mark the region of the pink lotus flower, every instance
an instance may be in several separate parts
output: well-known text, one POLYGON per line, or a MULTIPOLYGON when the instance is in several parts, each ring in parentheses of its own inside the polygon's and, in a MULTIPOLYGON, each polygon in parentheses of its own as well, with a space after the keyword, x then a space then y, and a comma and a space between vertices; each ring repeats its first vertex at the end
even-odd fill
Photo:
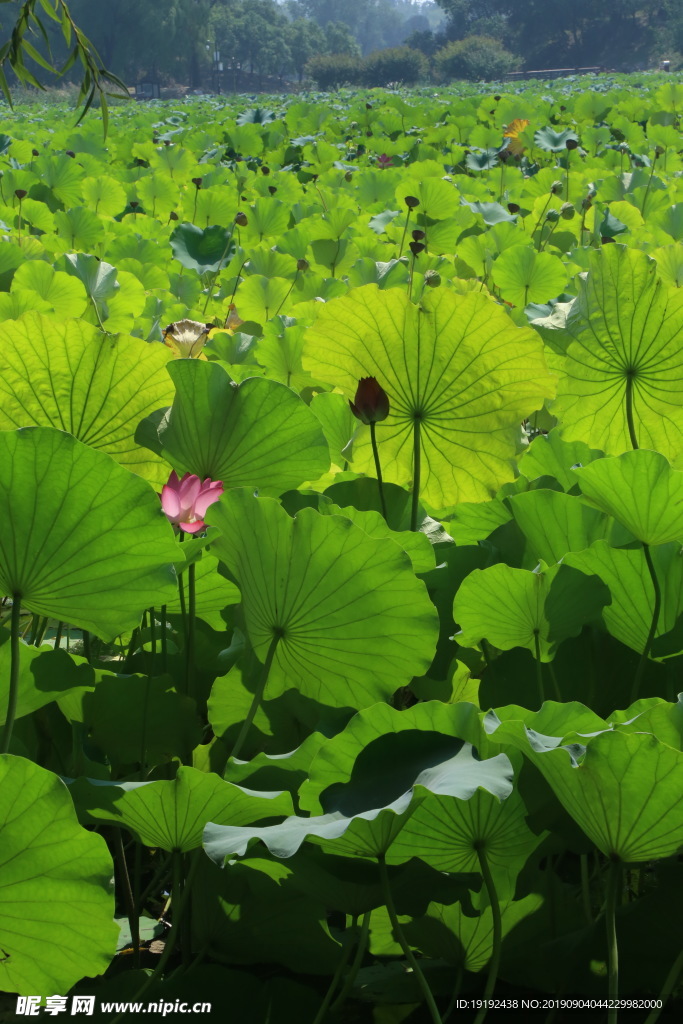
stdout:
POLYGON ((180 527, 183 532, 194 534, 205 528, 204 516, 209 506, 219 499, 224 489, 221 481, 211 481, 209 476, 202 482, 198 476, 187 473, 180 480, 174 470, 172 471, 167 484, 162 488, 161 497, 162 509, 171 523, 180 527))
POLYGON ((387 168, 393 166, 393 158, 384 153, 377 158, 377 165, 382 169, 387 168))

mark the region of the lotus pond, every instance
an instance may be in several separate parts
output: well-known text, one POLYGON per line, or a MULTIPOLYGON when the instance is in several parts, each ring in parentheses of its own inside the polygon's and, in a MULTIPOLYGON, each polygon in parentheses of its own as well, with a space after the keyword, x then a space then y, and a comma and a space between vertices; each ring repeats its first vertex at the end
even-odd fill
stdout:
POLYGON ((395 91, 127 105, 112 110, 108 137, 93 115, 77 126, 71 109, 35 105, 7 113, 0 141, 0 615, 0 1009, 10 1020, 23 999, 95 995, 99 1017, 136 1020, 136 1012, 104 1011, 106 1001, 211 1001, 211 1016, 246 1024, 475 1021, 522 1018, 522 998, 545 1008, 537 1020, 567 1019, 548 999, 591 1000, 587 1020, 654 1022, 681 1009, 683 886, 683 705, 678 698, 683 660, 683 84, 670 74, 500 88, 395 91))

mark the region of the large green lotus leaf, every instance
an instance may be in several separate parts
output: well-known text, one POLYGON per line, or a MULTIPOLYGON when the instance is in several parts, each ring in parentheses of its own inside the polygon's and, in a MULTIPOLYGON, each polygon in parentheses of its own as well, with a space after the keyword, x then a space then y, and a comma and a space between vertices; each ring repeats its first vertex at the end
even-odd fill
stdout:
POLYGON ((546 837, 547 833, 535 834, 528 827, 525 819, 527 810, 517 790, 502 801, 481 788, 467 801, 451 799, 431 794, 418 806, 393 843, 388 855, 388 860, 399 863, 418 856, 439 871, 458 873, 479 872, 478 848, 484 850, 500 896, 513 893, 517 876, 530 855, 546 837))
MULTIPOLYGON (((225 621, 220 613, 229 606, 239 604, 240 596, 237 587, 220 573, 218 560, 204 550, 195 563, 195 608, 196 616, 204 620, 215 630, 225 630, 225 621)), ((177 591, 175 597, 165 605, 167 614, 182 615, 180 599, 180 595, 177 591)), ((185 601, 189 601, 189 590, 188 577, 182 565, 176 565, 176 570, 180 572, 185 591, 185 601)), ((181 549, 182 553, 188 555, 189 543, 181 549)))
POLYGON ((226 266, 234 253, 234 245, 231 232, 218 225, 209 226, 203 230, 190 223, 182 223, 175 229, 170 238, 170 242, 174 257, 184 268, 194 270, 198 273, 215 272, 226 266))
POLYGON ((453 615, 462 630, 454 637, 461 646, 476 647, 484 637, 501 650, 524 647, 535 653, 537 641, 542 661, 551 661, 559 643, 566 638, 578 635, 584 624, 600 613, 610 596, 606 585, 595 580, 594 585, 587 587, 577 572, 565 564, 548 567, 542 563, 536 571, 513 568, 502 562, 482 570, 476 569, 465 579, 455 596, 453 615))
POLYGON ((82 976, 94 977, 105 972, 115 954, 118 931, 114 919, 114 902, 110 881, 114 867, 104 839, 79 826, 73 804, 64 784, 53 774, 22 758, 4 754, 0 758, 0 951, 0 989, 4 992, 46 996, 68 991, 82 976))
POLYGON ((594 505, 611 515, 628 528, 635 537, 648 545, 657 545, 683 539, 683 472, 672 470, 666 458, 655 451, 637 450, 623 454, 617 458, 606 458, 575 470, 584 496, 594 505))
POLYGON ((516 245, 507 249, 498 257, 493 266, 492 276, 504 300, 516 306, 524 307, 530 303, 543 303, 558 296, 564 291, 568 278, 567 270, 559 257, 549 253, 538 252, 526 245, 516 245))
POLYGON ((627 418, 627 390, 631 388, 635 438, 640 448, 654 449, 674 463, 683 455, 683 359, 679 338, 683 325, 683 292, 670 288, 657 278, 655 262, 642 251, 615 244, 590 252, 587 279, 577 278, 578 296, 572 306, 564 328, 542 331, 550 350, 548 364, 560 373, 557 396, 551 410, 559 419, 565 440, 581 440, 614 455, 633 449, 627 418))
POLYGON ((228 568, 240 588, 248 637, 258 658, 263 662, 274 638, 279 638, 269 678, 267 695, 272 695, 276 682, 281 690, 293 685, 306 694, 337 706, 365 704, 386 698, 416 675, 426 672, 433 656, 438 630, 437 616, 423 583, 415 578, 407 555, 391 540, 376 540, 342 516, 324 516, 306 507, 292 520, 275 500, 256 498, 244 490, 228 491, 207 513, 207 521, 222 531, 210 548, 228 568))
POLYGON ((129 829, 147 846, 172 851, 188 852, 201 846, 203 827, 210 821, 237 826, 291 814, 293 809, 290 793, 255 792, 225 781, 213 773, 205 773, 191 767, 180 766, 175 780, 134 783, 103 782, 82 778, 71 783, 70 789, 75 805, 86 820, 94 822, 113 822, 129 829))
POLYGON ((312 814, 337 809, 329 803, 338 792, 340 782, 351 781, 357 760, 364 751, 371 750, 373 755, 368 762, 368 754, 358 767, 370 765, 372 798, 367 805, 380 798, 376 806, 389 802, 409 789, 418 774, 459 747, 460 741, 465 741, 477 749, 482 756, 487 756, 487 737, 481 726, 478 707, 465 703, 449 706, 438 701, 423 702, 399 712, 386 703, 376 704, 357 713, 342 730, 321 746, 309 771, 309 778, 300 789, 299 802, 302 809, 312 814), (392 746, 402 757, 383 756, 383 751, 392 746), (410 737, 401 737, 409 730, 410 737))
POLYGON ((167 367, 177 390, 171 410, 159 427, 159 438, 164 455, 178 473, 188 472, 223 482, 226 488, 247 486, 276 494, 297 486, 307 479, 318 479, 330 466, 329 448, 318 420, 299 397, 283 384, 253 376, 236 386, 221 365, 214 362, 187 359, 171 362, 167 367))
POLYGON ((558 562, 568 551, 580 551, 589 547, 594 540, 604 538, 610 525, 608 519, 596 509, 587 507, 580 498, 556 491, 540 489, 509 496, 507 501, 516 522, 524 534, 535 557, 551 564, 558 562))
MULTIPOLYGON (((321 843, 326 850, 351 856, 380 857, 387 852, 405 824, 429 793, 464 801, 471 799, 480 787, 504 799, 512 790, 512 767, 506 755, 500 754, 484 761, 478 760, 471 744, 440 734, 423 732, 417 741, 411 729, 397 734, 398 743, 384 744, 382 736, 356 760, 351 780, 324 794, 326 801, 334 809, 325 814, 306 817, 292 816, 277 825, 242 828, 209 823, 204 830, 204 850, 217 863, 222 865, 232 854, 244 855, 254 842, 261 840, 276 857, 289 857, 296 853, 306 838, 321 843), (400 762, 401 770, 390 783, 387 775, 387 764, 384 754, 406 755, 400 762), (407 781, 407 790, 400 792, 407 781)), ((406 860, 416 854, 412 848, 406 860)))
MULTIPOLYGON (((222 870, 202 855, 192 891, 193 940, 195 949, 208 942, 214 958, 230 963, 281 964, 300 975, 320 974, 331 977, 339 960, 341 949, 330 933, 327 921, 327 905, 324 900, 309 897, 295 884, 290 864, 267 857, 250 857, 248 861, 231 864, 222 870)), ((253 1002, 240 1020, 265 1024, 287 1024, 294 1020, 313 1019, 314 1013, 308 1013, 308 1003, 301 1001, 300 992, 283 994, 270 992, 269 1008, 262 1018, 255 1018, 253 1002)), ((178 994, 186 998, 184 987, 178 994)), ((226 992, 223 979, 220 992, 226 992)), ((228 1017, 235 1019, 232 1007, 228 1017)))
MULTIPOLYGON (((50 644, 37 648, 20 641, 19 654, 20 663, 16 715, 17 719, 29 714, 41 707, 64 696, 73 689, 94 685, 94 671, 84 659, 72 657, 63 649, 54 649, 50 644)), ((0 629, 0 724, 4 722, 8 704, 11 655, 10 634, 7 629, 0 629)))
POLYGON ((265 324, 269 319, 277 314, 291 291, 292 286, 290 281, 279 277, 270 278, 258 275, 252 275, 243 280, 239 286, 235 298, 236 308, 242 320, 247 321, 254 321, 260 324, 265 324))
POLYGON ((409 555, 415 574, 427 572, 435 566, 434 550, 427 535, 421 532, 401 531, 392 531, 387 525, 380 513, 371 510, 361 511, 351 506, 341 508, 334 504, 321 503, 320 512, 324 515, 341 515, 349 519, 370 536, 377 539, 389 538, 409 555))
POLYGON ((20 291, 29 295, 44 304, 60 318, 77 317, 84 313, 87 305, 87 296, 82 283, 73 276, 56 270, 44 260, 29 260, 17 269, 12 282, 12 292, 20 291))
POLYGON ((4 343, 0 351, 0 429, 28 426, 52 426, 70 433, 91 447, 105 452, 127 468, 159 485, 167 481, 168 468, 161 459, 135 443, 134 434, 140 420, 172 400, 173 389, 165 369, 171 353, 164 346, 146 343, 133 337, 103 338, 101 332, 79 320, 60 320, 35 313, 27 313, 19 321, 3 325, 4 343))
POLYGON ((605 856, 627 862, 645 862, 675 855, 683 845, 683 754, 646 733, 603 732, 588 740, 584 755, 582 747, 539 750, 525 734, 524 725, 519 721, 517 735, 518 745, 541 772, 566 810, 605 856))
POLYGON ((150 485, 117 464, 110 457, 53 428, 36 427, 0 432, 0 504, 6 511, 0 542, 0 593, 20 593, 22 605, 37 614, 67 621, 109 640, 121 632, 138 625, 141 611, 174 598, 175 578, 171 563, 178 557, 172 530, 150 485))
MULTIPOLYGON (((555 384, 545 366, 542 348, 530 329, 516 327, 502 308, 480 294, 458 295, 445 289, 430 290, 417 306, 399 289, 380 290, 369 284, 325 304, 307 335, 303 363, 315 378, 342 388, 352 400, 360 377, 374 376, 388 393, 391 409, 388 419, 376 428, 384 478, 403 486, 412 486, 414 422, 419 419, 421 430, 421 497, 434 508, 443 509, 459 502, 490 499, 502 482, 513 478, 512 460, 519 438, 519 423, 554 393, 555 384)), ((369 428, 362 427, 354 443, 354 470, 375 475, 369 428)))
MULTIPOLYGON (((443 959, 455 966, 471 972, 478 972, 489 962, 493 949, 493 916, 486 892, 483 888, 481 892, 472 896, 472 903, 480 913, 468 916, 461 901, 449 905, 431 903, 425 916, 414 920, 404 925, 406 936, 412 945, 423 953, 436 959, 443 959)), ((538 910, 544 901, 541 895, 533 893, 517 901, 510 899, 500 901, 503 939, 521 921, 538 910)))
POLYGON ((176 757, 187 758, 191 750, 202 740, 202 729, 193 700, 175 691, 172 680, 167 676, 151 678, 139 675, 122 675, 102 674, 94 690, 83 697, 83 717, 96 746, 103 751, 114 765, 129 764, 166 764, 176 757))
MULTIPOLYGON (((651 624, 654 610, 654 590, 642 547, 630 550, 611 547, 605 540, 598 540, 586 551, 567 554, 563 560, 566 565, 574 567, 587 574, 596 574, 609 588, 612 600, 603 610, 604 621, 610 633, 624 644, 639 652, 644 650, 651 624)), ((680 556, 680 544, 673 543, 652 548, 651 554, 662 592, 662 601, 656 634, 657 638, 673 629, 679 616, 683 611, 683 560, 680 556)))
POLYGON ((568 442, 562 438, 558 429, 553 429, 546 435, 542 434, 534 439, 519 460, 519 469, 521 474, 531 481, 546 476, 556 479, 565 491, 569 491, 577 485, 572 469, 576 464, 585 466, 604 454, 600 451, 592 449, 581 441, 568 442))

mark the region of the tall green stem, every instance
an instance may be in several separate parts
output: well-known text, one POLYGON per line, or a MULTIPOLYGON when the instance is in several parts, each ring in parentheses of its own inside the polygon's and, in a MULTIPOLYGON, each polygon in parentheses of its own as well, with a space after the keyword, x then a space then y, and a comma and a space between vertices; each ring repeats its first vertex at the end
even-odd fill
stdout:
POLYGON ((415 532, 417 530, 418 510, 420 491, 421 461, 421 435, 420 430, 421 420, 416 413, 414 420, 413 430, 414 434, 413 443, 413 483, 411 513, 411 531, 415 532))
POLYGON ((257 711, 262 699, 278 643, 282 636, 274 635, 271 641, 250 708, 230 754, 231 758, 237 758, 252 725, 257 711))
POLYGON ((190 695, 192 685, 194 682, 194 662, 195 628, 196 592, 195 581, 195 563, 191 563, 188 568, 188 604, 186 650, 186 693, 190 695))
POLYGON ((543 678, 541 656, 539 630, 534 628, 535 659, 537 684, 540 704, 539 706, 543 705, 545 698, 543 678))
POLYGON ((407 231, 408 225, 412 211, 410 207, 408 207, 408 211, 403 231, 398 257, 398 259, 401 259, 403 251, 403 248, 407 231))
POLYGON ((345 967, 351 954, 354 944, 350 936, 345 934, 346 941, 343 947, 341 956, 334 974, 322 1003, 312 1024, 323 1024, 331 1003, 335 991, 341 979, 345 967))
POLYGON ((634 703, 638 698, 643 675, 649 656, 650 651, 656 632, 659 620, 662 600, 661 588, 657 576, 649 544, 643 543, 643 552, 653 587, 654 599, 652 620, 647 638, 638 665, 633 682, 630 699, 630 703, 634 703))
POLYGON ((383 518, 387 521, 387 512, 384 492, 383 487, 383 480, 376 439, 376 422, 370 422, 370 430, 371 442, 378 484, 379 495, 381 510, 383 518))
POLYGON ((436 1024, 442 1024, 442 1020, 432 992, 406 938, 397 916, 389 881, 384 854, 378 858, 381 888, 384 902, 387 909, 394 936, 400 945, 426 1001, 432 1020, 436 1024))
POLYGON ((666 978, 659 997, 662 1005, 658 1008, 653 1008, 643 1024, 655 1024, 676 986, 681 973, 683 973, 683 950, 682 948, 666 978))
POLYGON ((20 664, 20 631, 21 595, 15 591, 12 596, 12 610, 10 628, 11 635, 10 644, 10 674, 8 700, 5 722, 0 740, 0 754, 8 753, 9 749, 17 707, 19 686, 20 664))
POLYGON ((167 666, 167 624, 166 620, 167 612, 167 605, 162 605, 160 610, 161 618, 161 651, 162 673, 165 673, 167 666))
POLYGON ((638 444, 635 429, 633 409, 633 374, 629 372, 626 378, 626 390, 625 397, 626 415, 630 441, 633 449, 638 450, 638 444))
POLYGON ((360 933, 355 953, 354 958, 341 990, 334 1002, 331 1008, 332 1012, 337 1012, 345 1002, 352 988, 362 963, 367 946, 369 936, 371 917, 372 911, 367 911, 364 915, 362 920, 360 933))
POLYGON ((133 895, 125 854, 121 829, 115 828, 114 842, 116 858, 119 867, 119 871, 131 936, 131 943, 137 957, 139 953, 140 940, 139 927, 139 919, 133 895))
POLYGON ((616 1006, 619 988, 619 974, 618 947, 616 929, 616 909, 619 897, 621 878, 621 861, 616 860, 610 860, 608 870, 605 915, 607 938, 608 968, 608 998, 611 1005, 608 1011, 607 1024, 617 1024, 618 1012, 616 1006))
MULTIPOLYGON (((493 933, 492 938, 492 954, 483 999, 485 1003, 491 1000, 495 987, 500 963, 502 944, 502 918, 500 906, 494 882, 483 846, 476 849, 480 869, 487 892, 492 914, 493 933)), ((487 1012, 487 1007, 485 1004, 479 1011, 475 1020, 474 1024, 482 1024, 487 1012)))

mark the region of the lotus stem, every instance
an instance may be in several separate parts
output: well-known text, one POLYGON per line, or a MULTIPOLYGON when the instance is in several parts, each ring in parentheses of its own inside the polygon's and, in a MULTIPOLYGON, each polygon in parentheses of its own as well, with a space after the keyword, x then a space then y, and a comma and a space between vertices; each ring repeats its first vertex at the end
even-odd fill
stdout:
POLYGON ((543 705, 545 698, 541 656, 539 630, 534 628, 535 661, 536 669, 536 675, 539 699, 540 702, 539 707, 543 705))
POLYGON ((661 1006, 652 1010, 643 1024, 655 1024, 668 1000, 675 988, 680 976, 683 971, 683 950, 682 948, 666 978, 659 997, 661 1006))
POLYGON ((335 990, 341 979, 345 967, 348 962, 353 947, 353 943, 347 935, 347 941, 342 950, 342 954, 337 965, 335 972, 326 993, 322 1003, 312 1024, 323 1024, 332 1000, 335 990))
POLYGON ((617 1005, 619 985, 619 974, 618 947, 616 929, 616 908, 618 900, 621 878, 621 862, 617 859, 612 859, 609 863, 607 883, 605 918, 607 937, 608 969, 608 997, 610 1006, 607 1019, 608 1024, 617 1024, 618 1014, 617 1005))
POLYGON ((633 682, 630 698, 631 705, 638 699, 643 675, 658 625, 662 601, 661 589, 654 564, 649 544, 643 542, 643 552, 653 587, 654 597, 652 620, 644 648, 641 654, 633 682))
POLYGON ((408 943, 397 915, 390 886, 384 855, 378 857, 380 881, 384 902, 388 912, 394 935, 400 946, 413 972, 419 987, 424 997, 434 1024, 442 1024, 442 1020, 432 992, 420 967, 408 943))
POLYGON ((281 634, 275 634, 271 641, 251 705, 236 740, 230 755, 231 758, 237 758, 252 725, 257 711, 261 703, 278 643, 281 638, 281 634))
POLYGON ((10 744, 17 707, 18 699, 20 668, 20 641, 19 637, 21 606, 21 595, 15 591, 12 596, 12 609, 10 629, 10 674, 8 700, 5 722, 0 740, 0 754, 6 754, 9 750, 10 744))
POLYGON ((195 573, 196 567, 195 563, 191 563, 188 568, 188 612, 187 635, 186 658, 186 693, 190 693, 191 686, 194 682, 194 656, 195 638, 196 594, 195 573))
POLYGON ((588 869, 588 859, 587 854, 583 853, 580 856, 580 864, 581 884, 583 909, 587 924, 591 925, 593 921, 590 887, 590 881, 588 869))
POLYGON ((370 928, 371 917, 372 911, 368 911, 363 915, 360 933, 354 957, 349 971, 339 994, 332 1005, 331 1010, 335 1012, 339 1010, 346 1000, 353 986, 362 962, 367 946, 370 928))
POLYGON ((167 605, 162 605, 160 610, 161 618, 161 645, 162 667, 162 673, 166 673, 167 663, 167 624, 166 620, 167 612, 167 605))
POLYGON ((114 843, 116 858, 118 862, 121 884, 123 891, 132 944, 136 957, 139 956, 140 937, 139 930, 139 919, 133 896, 129 872, 126 860, 121 829, 115 826, 114 843))
POLYGON ((383 485, 383 481, 381 467, 377 445, 376 436, 376 424, 374 421, 370 423, 370 432, 371 442, 378 484, 379 497, 382 515, 385 521, 387 521, 387 511, 383 485))
POLYGON ((625 403, 626 409, 626 415, 630 441, 633 449, 638 450, 638 444, 635 429, 633 410, 633 375, 627 372, 626 383, 625 403))
POLYGON ((500 964, 502 944, 502 917, 498 898, 493 878, 483 846, 477 846, 476 851, 483 880, 487 892, 492 913, 493 935, 491 959, 483 999, 484 1005, 479 1011, 473 1024, 481 1024, 486 1016, 488 1008, 486 1004, 492 999, 500 964))
POLYGON ((409 221, 411 216, 412 208, 408 206, 407 211, 408 209, 406 220, 404 227, 399 250, 398 258, 399 260, 402 258, 403 248, 407 231, 409 221))
POLYGON ((421 418, 421 414, 416 413, 414 418, 413 427, 414 434, 413 439, 413 483, 411 513, 411 524, 410 528, 413 532, 417 531, 418 508, 420 493, 421 459, 421 435, 420 430, 421 418))

